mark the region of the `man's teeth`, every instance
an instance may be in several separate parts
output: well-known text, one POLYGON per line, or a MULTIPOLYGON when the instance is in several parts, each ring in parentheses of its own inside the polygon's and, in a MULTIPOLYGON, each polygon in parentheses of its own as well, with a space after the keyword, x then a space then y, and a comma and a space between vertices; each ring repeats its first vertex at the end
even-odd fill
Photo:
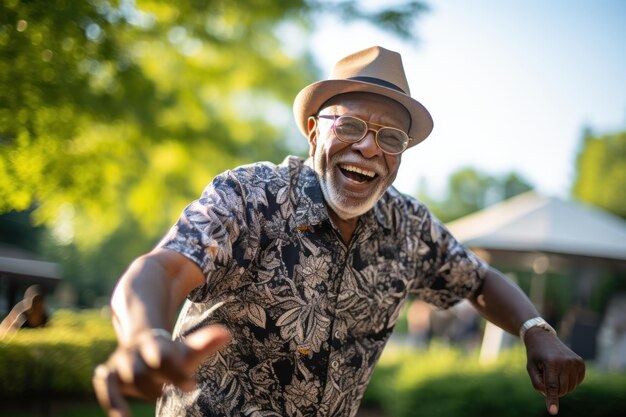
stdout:
POLYGON ((344 170, 357 173, 368 177, 373 178, 376 174, 375 172, 367 170, 362 169, 358 167, 350 165, 341 165, 340 167, 344 170))

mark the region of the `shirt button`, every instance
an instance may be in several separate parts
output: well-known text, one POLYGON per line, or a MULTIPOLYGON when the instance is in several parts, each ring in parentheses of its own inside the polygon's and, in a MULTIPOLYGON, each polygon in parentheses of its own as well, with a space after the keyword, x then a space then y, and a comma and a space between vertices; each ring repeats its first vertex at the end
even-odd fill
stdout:
POLYGON ((307 348, 299 348, 297 351, 298 355, 301 357, 310 357, 312 352, 311 349, 307 348))

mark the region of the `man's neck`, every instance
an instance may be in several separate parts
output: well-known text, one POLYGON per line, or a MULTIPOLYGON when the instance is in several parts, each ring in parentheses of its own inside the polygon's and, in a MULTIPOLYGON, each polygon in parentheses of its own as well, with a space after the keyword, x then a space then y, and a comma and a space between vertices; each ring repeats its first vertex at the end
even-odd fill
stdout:
POLYGON ((330 219, 339 231, 343 242, 347 245, 349 244, 356 229, 358 222, 359 217, 355 217, 350 219, 343 219, 336 214, 331 208, 327 206, 328 211, 330 219))

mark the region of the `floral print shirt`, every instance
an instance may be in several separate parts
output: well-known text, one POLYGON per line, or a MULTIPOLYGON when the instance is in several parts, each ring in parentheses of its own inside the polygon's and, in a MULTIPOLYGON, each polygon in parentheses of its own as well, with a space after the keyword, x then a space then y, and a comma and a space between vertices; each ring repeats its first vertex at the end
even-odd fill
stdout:
POLYGON ((453 237, 422 204, 390 187, 373 209, 361 216, 351 242, 345 245, 328 215, 316 174, 306 161, 290 156, 282 164, 259 163, 241 167, 217 176, 198 200, 190 204, 159 246, 180 252, 198 264, 206 277, 206 283, 192 291, 182 309, 175 330, 176 337, 180 338, 209 323, 221 323, 232 331, 232 342, 201 365, 196 374, 197 389, 187 394, 167 384, 158 405, 158 414, 168 416, 248 416, 255 417, 354 416, 377 361, 392 331, 407 297, 413 296, 444 309, 470 295, 480 287, 487 266, 453 237))

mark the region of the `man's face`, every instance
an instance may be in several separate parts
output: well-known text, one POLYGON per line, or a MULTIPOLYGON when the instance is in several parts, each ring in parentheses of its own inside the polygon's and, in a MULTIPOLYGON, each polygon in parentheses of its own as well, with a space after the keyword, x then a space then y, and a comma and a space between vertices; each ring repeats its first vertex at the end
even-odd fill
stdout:
MULTIPOLYGON (((318 118, 317 124, 312 118, 309 122, 309 132, 310 154, 313 158, 314 168, 320 178, 321 188, 327 204, 338 217, 345 220, 357 217, 370 210, 395 179, 401 160, 401 155, 387 155, 375 144, 375 133, 371 130, 360 142, 348 144, 341 141, 334 135, 332 128, 333 119, 318 118)), ((350 93, 340 95, 332 99, 319 111, 319 115, 354 116, 365 121, 400 129, 406 132, 409 126, 410 117, 406 109, 398 103, 386 97, 369 93, 350 93)))

